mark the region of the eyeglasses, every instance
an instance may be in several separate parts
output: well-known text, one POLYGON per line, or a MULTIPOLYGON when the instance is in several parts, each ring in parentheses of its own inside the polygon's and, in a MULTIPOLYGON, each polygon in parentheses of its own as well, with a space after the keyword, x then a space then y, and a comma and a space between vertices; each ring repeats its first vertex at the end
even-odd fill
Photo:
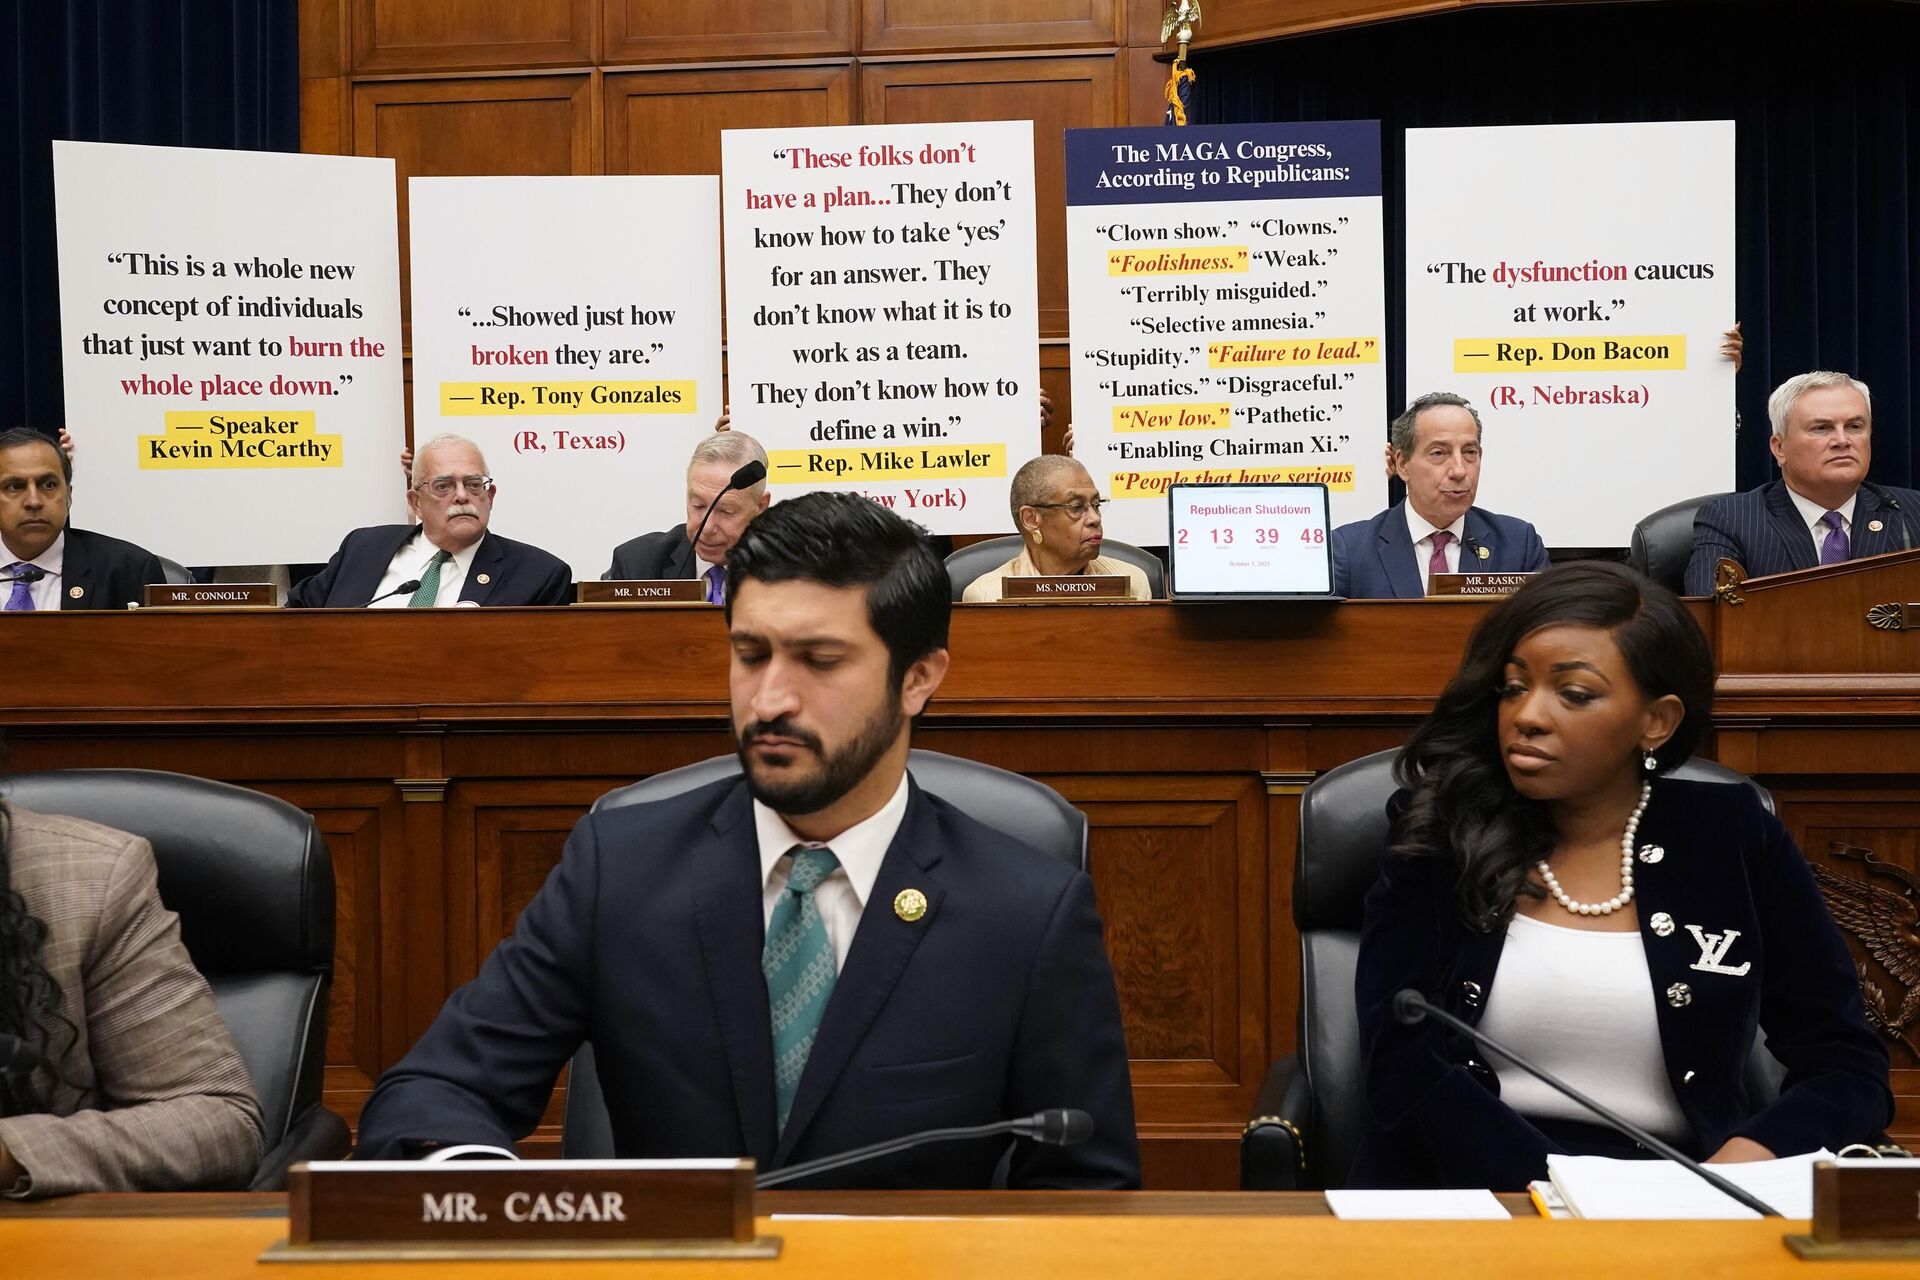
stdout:
POLYGON ((424 491, 436 498, 446 498, 458 488, 464 488, 466 494, 476 497, 483 496, 495 486, 493 478, 486 475, 473 475, 458 477, 443 475, 415 486, 415 489, 424 491))
POLYGON ((1098 514, 1111 499, 1096 496, 1091 499, 1075 499, 1069 502, 1039 503, 1024 504, 1039 509, 1058 509, 1063 511, 1071 518, 1076 521, 1085 519, 1089 513, 1098 514))

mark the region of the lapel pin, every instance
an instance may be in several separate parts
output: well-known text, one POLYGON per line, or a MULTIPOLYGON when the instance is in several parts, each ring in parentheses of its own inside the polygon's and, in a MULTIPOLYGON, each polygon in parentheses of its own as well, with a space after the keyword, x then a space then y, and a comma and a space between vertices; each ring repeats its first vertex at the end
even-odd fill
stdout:
POLYGON ((917 922, 926 915, 928 906, 927 899, 921 891, 910 888, 901 891, 894 899, 893 908, 898 918, 909 923, 917 922))
POLYGON ((85 588, 77 585, 70 588, 69 595, 75 600, 83 598, 85 594, 85 588))
POLYGON ((1486 560, 1490 558, 1490 551, 1485 545, 1477 545, 1475 548, 1475 553, 1478 558, 1482 560, 1486 560))
POLYGON ((1876 532, 1880 532, 1884 527, 1883 522, 1877 519, 1869 521, 1868 527, 1869 531, 1876 532))
POLYGON ((484 573, 478 574, 476 580, 479 584, 484 585, 490 584, 490 575, 484 573))

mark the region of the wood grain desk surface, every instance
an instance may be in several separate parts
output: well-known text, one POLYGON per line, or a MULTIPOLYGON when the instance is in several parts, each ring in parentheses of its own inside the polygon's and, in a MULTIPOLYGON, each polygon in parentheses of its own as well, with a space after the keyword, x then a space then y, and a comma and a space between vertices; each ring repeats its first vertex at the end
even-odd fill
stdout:
MULTIPOLYGON (((761 1197, 760 1231, 785 1238, 778 1261, 679 1261, 650 1265, 673 1280, 745 1280, 758 1270, 797 1280, 840 1280, 885 1274, 889 1280, 942 1280, 965 1277, 1126 1280, 1141 1276, 1294 1278, 1387 1276, 1442 1280, 1452 1277, 1732 1277, 1754 1280, 1811 1269, 1822 1280, 1915 1274, 1911 1263, 1799 1263, 1781 1239, 1805 1223, 1579 1223, 1518 1216, 1508 1223, 1347 1223, 1327 1217, 1319 1195, 1172 1194, 996 1195, 788 1193, 761 1197), (765 1214, 888 1214, 893 1216, 796 1219, 765 1214)), ((218 1280, 225 1277, 393 1280, 451 1273, 468 1280, 528 1280, 634 1274, 635 1262, 308 1264, 286 1271, 262 1267, 257 1256, 286 1233, 279 1197, 84 1197, 57 1205, 0 1211, 0 1271, 12 1276, 92 1280, 218 1280)), ((1524 1197, 1502 1197, 1509 1208, 1521 1208, 1524 1197)))

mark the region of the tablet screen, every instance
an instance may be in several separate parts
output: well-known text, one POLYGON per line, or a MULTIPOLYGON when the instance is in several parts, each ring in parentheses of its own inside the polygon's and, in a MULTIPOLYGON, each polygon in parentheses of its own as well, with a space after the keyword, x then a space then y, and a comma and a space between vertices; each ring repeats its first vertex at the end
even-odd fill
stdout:
POLYGON ((1331 541, 1329 536, 1327 488, 1320 484, 1178 484, 1171 486, 1169 552, 1172 568, 1171 594, 1177 597, 1328 595, 1332 589, 1331 541))

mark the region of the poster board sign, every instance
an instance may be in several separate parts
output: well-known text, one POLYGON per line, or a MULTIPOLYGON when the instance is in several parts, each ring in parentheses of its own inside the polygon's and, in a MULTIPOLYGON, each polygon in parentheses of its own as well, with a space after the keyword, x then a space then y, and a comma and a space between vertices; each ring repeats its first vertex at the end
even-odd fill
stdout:
POLYGON ((1067 130, 1068 243, 1076 454, 1111 498, 1106 532, 1132 542, 1156 544, 1168 531, 1167 489, 1177 484, 1324 484, 1336 524, 1371 516, 1384 505, 1385 367, 1379 127, 1375 121, 1067 130))
POLYGON ((1734 123, 1700 122, 1409 130, 1406 137, 1407 393, 1449 390, 1469 398, 1482 418, 1485 444, 1477 505, 1531 521, 1550 547, 1624 547, 1637 520, 1668 503, 1734 487, 1734 367, 1718 350, 1735 317, 1734 123), (1591 483, 1594 467, 1616 483, 1591 483))
POLYGON ((409 190, 415 441, 449 431, 477 442, 502 492, 494 516, 501 533, 549 550, 569 563, 577 580, 598 577, 618 543, 684 520, 688 456, 722 413, 718 183, 714 177, 593 176, 413 178, 409 190))
POLYGON ((76 443, 74 524, 128 540, 187 565, 325 561, 349 529, 406 518, 397 460, 404 438, 394 165, 386 159, 69 142, 54 142, 66 420, 76 443))
POLYGON ((767 446, 775 499, 823 488, 863 493, 938 534, 1012 530, 1006 501, 1010 476, 1040 449, 1032 123, 1023 121, 725 131, 722 136, 728 345, 732 420, 767 446))

